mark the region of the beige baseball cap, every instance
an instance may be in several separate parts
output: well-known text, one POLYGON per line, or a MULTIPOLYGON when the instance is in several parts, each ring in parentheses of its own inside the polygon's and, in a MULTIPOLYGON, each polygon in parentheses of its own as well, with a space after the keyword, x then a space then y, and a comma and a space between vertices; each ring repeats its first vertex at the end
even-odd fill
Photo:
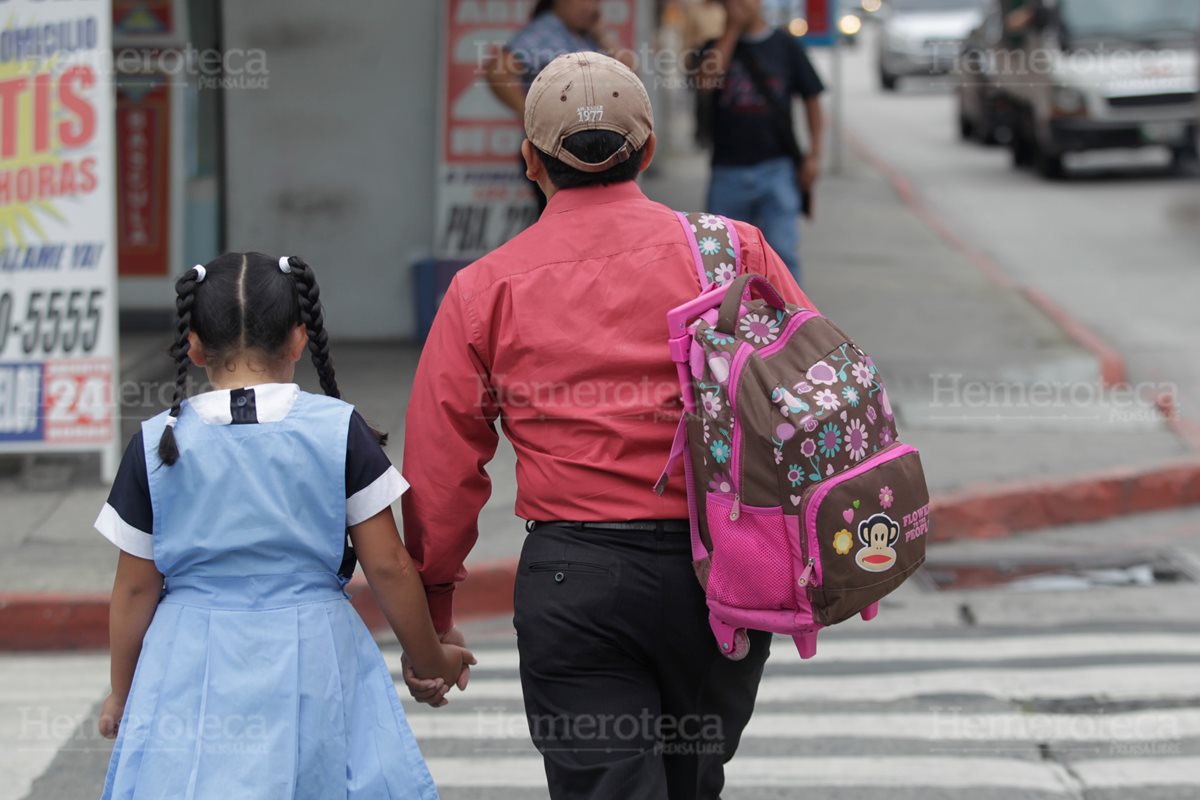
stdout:
POLYGON ((533 145, 543 152, 578 170, 589 173, 603 172, 629 159, 632 154, 644 146, 653 129, 653 112, 645 87, 635 73, 616 59, 595 52, 577 52, 556 57, 535 79, 526 98, 524 123, 527 137, 533 145), (603 162, 585 163, 563 147, 563 141, 572 134, 586 130, 606 130, 622 135, 626 142, 603 162))

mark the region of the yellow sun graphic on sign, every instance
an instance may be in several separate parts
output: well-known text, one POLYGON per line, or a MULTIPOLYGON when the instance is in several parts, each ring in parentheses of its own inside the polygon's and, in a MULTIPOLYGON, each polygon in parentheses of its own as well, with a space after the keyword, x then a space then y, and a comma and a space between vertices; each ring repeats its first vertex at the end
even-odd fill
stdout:
MULTIPOLYGON (((54 75, 55 59, 29 58, 0 65, 0 83, 21 82, 24 88, 16 98, 16 124, 10 127, 6 123, 3 127, 15 134, 15 154, 6 158, 0 151, 0 180, 7 181, 8 191, 0 195, 0 246, 13 242, 20 247, 26 244, 26 232, 31 231, 40 239, 47 238, 39 220, 39 213, 65 223, 66 219, 49 200, 39 199, 23 202, 16 200, 18 175, 24 170, 35 176, 43 165, 58 166, 64 160, 55 146, 38 153, 35 147, 35 84, 40 75, 54 75)), ((51 77, 51 88, 45 95, 48 100, 49 118, 52 123, 57 114, 58 104, 51 77)), ((15 26, 10 19, 5 28, 10 30, 15 26)))

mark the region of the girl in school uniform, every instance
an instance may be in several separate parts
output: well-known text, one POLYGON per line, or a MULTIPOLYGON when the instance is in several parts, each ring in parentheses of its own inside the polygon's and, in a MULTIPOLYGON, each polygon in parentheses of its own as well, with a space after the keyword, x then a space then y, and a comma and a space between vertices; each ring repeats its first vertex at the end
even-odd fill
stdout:
POLYGON ((176 387, 171 409, 146 422, 130 444, 96 528, 121 549, 111 601, 111 695, 104 703, 99 729, 116 740, 103 798, 365 798, 436 799, 436 789, 409 728, 383 656, 343 592, 356 554, 381 607, 419 675, 463 687, 473 656, 459 647, 438 642, 419 579, 398 533, 390 506, 408 487, 381 449, 382 439, 350 405, 340 400, 315 275, 301 258, 229 253, 187 272, 177 283, 176 387), (310 350, 325 396, 304 393, 291 381, 306 347, 310 350), (189 361, 205 368, 215 390, 184 400, 189 361))

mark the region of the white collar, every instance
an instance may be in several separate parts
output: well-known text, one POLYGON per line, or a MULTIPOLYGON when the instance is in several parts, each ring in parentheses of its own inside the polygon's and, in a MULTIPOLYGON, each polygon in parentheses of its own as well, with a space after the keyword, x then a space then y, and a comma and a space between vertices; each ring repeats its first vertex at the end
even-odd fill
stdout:
MULTIPOLYGON (((246 388, 253 389, 258 423, 278 422, 287 417, 300 393, 300 387, 295 384, 268 383, 246 388)), ((193 397, 188 400, 190 407, 197 412, 203 422, 212 425, 227 425, 232 423, 231 402, 231 389, 209 391, 193 397)))

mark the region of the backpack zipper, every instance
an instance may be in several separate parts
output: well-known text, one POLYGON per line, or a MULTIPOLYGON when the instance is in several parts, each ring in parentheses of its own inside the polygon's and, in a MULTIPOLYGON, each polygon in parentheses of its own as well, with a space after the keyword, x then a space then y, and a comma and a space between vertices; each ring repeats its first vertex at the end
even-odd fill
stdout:
MULTIPOLYGON (((905 455, 917 452, 912 446, 901 442, 894 442, 853 467, 812 485, 805 490, 801 508, 801 528, 806 540, 804 544, 805 551, 808 556, 808 565, 800 577, 805 579, 810 574, 810 568, 815 568, 815 556, 819 548, 819 544, 815 530, 817 513, 821 503, 832 490, 843 483, 864 473, 883 463, 889 462, 905 455)), ((820 571, 816 569, 810 584, 816 586, 822 584, 823 576, 820 571)))
POLYGON ((807 564, 798 579, 798 585, 802 587, 806 587, 814 569, 815 565, 815 557, 810 555, 807 560, 807 564))
POLYGON ((738 349, 731 367, 729 382, 729 402, 732 433, 731 440, 731 479, 734 483, 734 496, 729 518, 732 523, 740 519, 741 509, 740 489, 743 483, 742 471, 744 467, 743 461, 740 456, 742 443, 741 428, 738 422, 736 398, 742 372, 754 349, 750 344, 743 342, 738 349))
MULTIPOLYGON (((734 497, 730 512, 730 521, 738 521, 741 513, 741 500, 740 493, 744 477, 744 465, 741 457, 742 443, 741 431, 736 411, 736 398, 742 371, 750 357, 757 351, 749 343, 743 342, 737 350, 731 368, 729 382, 729 395, 732 433, 731 448, 731 478, 734 482, 734 497)), ((789 320, 777 339, 757 352, 760 358, 764 358, 773 355, 779 351, 800 326, 812 319, 821 316, 817 312, 805 309, 798 312, 789 320)))

